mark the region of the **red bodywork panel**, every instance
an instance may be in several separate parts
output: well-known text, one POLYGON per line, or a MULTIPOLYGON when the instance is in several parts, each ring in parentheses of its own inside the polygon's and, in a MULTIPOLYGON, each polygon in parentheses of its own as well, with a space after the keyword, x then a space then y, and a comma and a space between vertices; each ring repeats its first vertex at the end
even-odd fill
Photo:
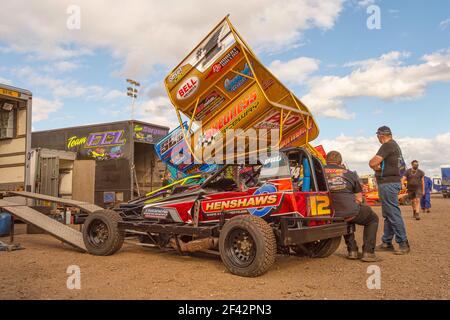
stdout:
MULTIPOLYGON (((220 192, 204 195, 200 202, 201 206, 199 218, 199 222, 217 222, 224 211, 227 220, 235 215, 252 214, 264 218, 268 218, 286 215, 290 215, 294 216, 297 212, 300 216, 307 217, 328 217, 333 216, 329 194, 328 192, 294 192, 291 178, 267 180, 262 187, 256 188, 250 188, 245 191, 220 192)), ((179 217, 179 222, 192 222, 191 210, 195 202, 195 197, 187 197, 176 200, 150 205, 150 207, 161 209, 167 209, 179 217)), ((316 225, 326 223, 322 221, 312 221, 309 225, 316 225)), ((151 215, 144 215, 151 218, 151 215)))

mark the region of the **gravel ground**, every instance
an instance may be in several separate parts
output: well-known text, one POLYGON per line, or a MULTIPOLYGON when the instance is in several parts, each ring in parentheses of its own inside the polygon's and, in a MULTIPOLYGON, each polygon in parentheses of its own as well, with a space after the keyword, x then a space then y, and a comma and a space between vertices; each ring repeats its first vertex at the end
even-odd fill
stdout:
MULTIPOLYGON (((301 258, 293 256, 278 256, 276 262, 269 272, 257 278, 243 278, 229 274, 218 257, 204 255, 182 256, 153 249, 145 249, 127 244, 115 255, 107 257, 98 257, 74 251, 48 235, 24 235, 24 225, 19 225, 16 240, 24 246, 25 250, 10 252, 0 252, 0 300, 7 299, 450 299, 450 200, 437 195, 432 198, 433 209, 431 213, 423 215, 420 221, 413 221, 411 207, 402 207, 412 252, 405 256, 397 256, 390 253, 380 253, 382 261, 375 263, 381 269, 381 289, 368 289, 366 283, 369 276, 367 268, 370 264, 345 259, 346 248, 343 242, 337 252, 328 258, 322 259, 301 258), (78 265, 81 270, 81 290, 68 290, 66 284, 68 277, 66 271, 69 265, 78 265)), ((360 244, 362 230, 358 227, 357 238, 360 244)), ((380 208, 374 207, 375 211, 380 215, 380 208)), ((5 242, 9 238, 0 238, 5 242)), ((379 230, 378 238, 382 237, 379 230)))

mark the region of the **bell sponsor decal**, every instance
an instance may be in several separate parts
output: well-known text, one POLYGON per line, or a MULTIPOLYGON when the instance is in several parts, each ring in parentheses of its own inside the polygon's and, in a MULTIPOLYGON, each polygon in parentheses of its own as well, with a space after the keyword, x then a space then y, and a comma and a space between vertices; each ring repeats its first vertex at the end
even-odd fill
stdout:
POLYGON ((199 78, 194 76, 186 80, 179 88, 177 94, 177 99, 179 100, 183 100, 188 98, 198 90, 199 86, 199 78))

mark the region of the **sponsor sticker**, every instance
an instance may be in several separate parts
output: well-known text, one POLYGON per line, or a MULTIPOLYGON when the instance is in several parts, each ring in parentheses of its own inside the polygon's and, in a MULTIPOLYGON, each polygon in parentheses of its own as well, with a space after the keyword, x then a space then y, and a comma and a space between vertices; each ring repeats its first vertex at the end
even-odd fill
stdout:
POLYGON ((182 68, 180 67, 172 73, 169 77, 168 79, 170 83, 175 84, 180 80, 183 75, 182 68))
POLYGON ((275 83, 274 79, 270 78, 271 79, 264 80, 262 83, 263 90, 265 91, 269 88, 275 83))
POLYGON ((200 102, 198 108, 197 106, 196 115, 196 119, 201 121, 204 117, 213 112, 225 101, 225 98, 216 91, 214 90, 200 102))
MULTIPOLYGON (((276 111, 271 114, 255 126, 255 128, 260 129, 278 129, 280 125, 281 116, 280 112, 276 111)), ((284 123, 283 129, 288 129, 293 126, 296 125, 302 121, 302 119, 300 115, 296 114, 291 114, 288 119, 283 119, 284 123)))
MULTIPOLYGON (((248 81, 248 78, 244 76, 240 75, 236 75, 236 76, 230 79, 229 78, 225 79, 224 84, 224 88, 229 92, 234 92, 237 90, 244 84, 248 81)), ((239 72, 245 75, 252 77, 253 75, 251 71, 250 67, 246 62, 244 68, 244 69, 240 71, 239 72)))
POLYGON ((236 197, 227 199, 204 201, 202 203, 202 211, 207 214, 215 213, 219 213, 223 211, 238 211, 247 210, 250 214, 261 217, 266 215, 273 209, 280 205, 282 197, 282 193, 277 192, 277 188, 271 184, 266 184, 256 190, 254 194, 249 196, 236 197))
POLYGON ((159 208, 150 207, 144 209, 144 217, 147 218, 151 218, 162 219, 167 218, 168 214, 169 216, 169 212, 167 209, 163 209, 159 208))
POLYGON ((229 52, 217 63, 212 66, 210 71, 206 78, 204 79, 208 79, 211 76, 222 71, 222 69, 240 53, 240 50, 237 48, 239 47, 235 47, 229 52))
POLYGON ((227 129, 233 128, 244 118, 252 111, 258 107, 259 103, 257 100, 258 96, 256 91, 254 91, 245 97, 236 104, 230 108, 224 113, 220 114, 222 115, 210 125, 199 138, 198 145, 210 144, 214 139, 214 138, 219 132, 223 132, 227 129))
POLYGON ((3 95, 9 96, 11 97, 18 98, 22 95, 19 92, 3 88, 0 88, 0 94, 3 95))
POLYGON ((198 90, 199 86, 199 78, 195 76, 188 78, 185 82, 182 83, 177 92, 177 99, 180 100, 184 100, 189 98, 190 97, 198 90))

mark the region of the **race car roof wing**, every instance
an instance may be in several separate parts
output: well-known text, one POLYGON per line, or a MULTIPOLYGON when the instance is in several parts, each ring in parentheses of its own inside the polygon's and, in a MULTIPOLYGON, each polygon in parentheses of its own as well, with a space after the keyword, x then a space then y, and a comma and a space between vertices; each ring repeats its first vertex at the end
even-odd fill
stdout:
MULTIPOLYGON (((235 142, 236 137, 230 138, 224 135, 228 129, 243 130, 249 141, 267 139, 269 146, 283 147, 296 146, 306 146, 319 135, 319 129, 309 109, 263 65, 233 26, 227 15, 200 43, 165 79, 165 87, 176 112, 184 138, 195 159, 199 162, 205 162, 200 159, 206 148, 216 148, 219 142, 228 145, 235 142), (190 120, 184 126, 181 115, 185 116, 190 120), (264 136, 259 133, 268 129, 272 130, 264 136), (253 128, 257 135, 246 134, 253 128), (198 129, 191 133, 194 121, 198 129)), ((242 151, 246 157, 251 152, 246 146, 245 151, 235 149, 233 157, 242 156, 242 151)), ((267 144, 257 150, 267 149, 267 144)), ((312 151, 313 147, 307 147, 312 151)))

